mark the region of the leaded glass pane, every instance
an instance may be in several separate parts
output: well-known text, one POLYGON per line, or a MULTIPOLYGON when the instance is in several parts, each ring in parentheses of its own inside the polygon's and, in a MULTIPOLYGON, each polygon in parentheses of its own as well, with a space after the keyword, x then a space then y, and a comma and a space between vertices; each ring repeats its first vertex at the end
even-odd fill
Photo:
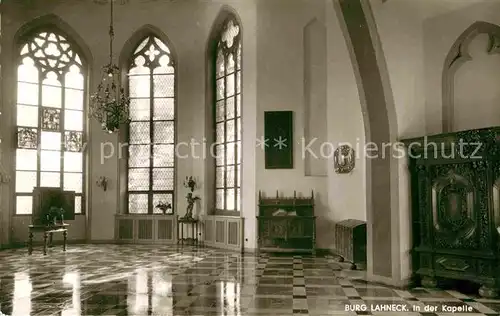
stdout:
POLYGON ((224 193, 224 189, 217 189, 216 192, 216 209, 223 210, 224 208, 224 199, 225 195, 224 193))
POLYGON ((226 96, 229 97, 234 95, 235 93, 235 78, 234 74, 233 74, 226 76, 226 96))
POLYGON ((82 182, 83 178, 81 173, 64 173, 64 190, 73 191, 77 193, 81 193, 82 191, 82 182))
POLYGON ((144 214, 148 213, 148 195, 146 194, 130 194, 128 197, 129 203, 128 208, 128 212, 132 214, 144 214))
POLYGON ((154 113, 153 120, 174 120, 175 118, 175 112, 174 99, 172 98, 155 98, 154 101, 154 113))
POLYGON ((43 171, 54 171, 59 172, 61 168, 61 152, 57 151, 48 151, 42 150, 40 153, 41 158, 40 159, 40 169, 43 171))
POLYGON ((229 164, 234 164, 235 162, 235 143, 229 143, 227 144, 226 145, 226 163, 229 164))
POLYGON ((75 214, 81 214, 83 212, 82 207, 82 197, 80 196, 76 196, 75 199, 75 214))
POLYGON ((159 57, 159 61, 160 66, 153 69, 153 73, 156 74, 174 74, 175 70, 172 63, 171 62, 170 56, 166 55, 163 55, 159 57))
POLYGON ((237 165, 236 166, 236 178, 237 180, 236 185, 237 187, 241 187, 241 180, 242 174, 241 165, 239 164, 237 165))
POLYGON ((175 150, 174 145, 154 145, 153 150, 153 155, 154 167, 174 167, 174 158, 175 150))
POLYGON ((129 145, 129 151, 128 164, 130 168, 137 168, 139 167, 146 168, 150 166, 150 145, 129 145))
POLYGON ((37 172, 33 172, 17 171, 16 174, 16 193, 30 193, 34 190, 32 189, 37 186, 37 172))
POLYGON ((174 122, 172 121, 167 121, 165 122, 154 122, 154 142, 157 143, 174 143, 174 122))
POLYGON ((241 140, 241 125, 242 127, 241 123, 241 119, 239 117, 236 121, 236 140, 241 140))
POLYGON ((128 187, 129 191, 148 191, 150 187, 150 172, 148 168, 134 169, 136 168, 132 169, 128 169, 128 187))
POLYGON ((67 172, 83 172, 83 154, 79 152, 64 152, 64 171, 67 172))
POLYGON ((24 215, 28 214, 32 214, 32 204, 33 204, 31 196, 17 196, 16 199, 16 214, 24 215))
POLYGON ((70 131, 66 131, 64 137, 65 137, 64 142, 64 147, 65 151, 76 152, 81 152, 83 148, 83 133, 81 132, 70 131))
POLYGON ((17 105, 17 125, 20 126, 33 127, 37 127, 38 125, 38 107, 34 106, 17 105))
POLYGON ((216 104, 216 122, 220 122, 224 120, 225 118, 225 113, 224 109, 225 105, 224 104, 224 100, 220 101, 219 100, 216 104))
POLYGON ((242 46, 241 43, 239 43, 237 51, 237 59, 236 57, 237 65, 237 69, 241 69, 242 50, 242 46))
POLYGON ((134 54, 138 53, 145 48, 147 44, 149 41, 149 37, 148 37, 142 41, 138 46, 134 52, 134 54))
POLYGON ((70 67, 70 71, 65 74, 65 87, 68 88, 83 90, 84 86, 84 78, 80 71, 79 67, 75 65, 74 65, 70 67))
POLYGON ((242 162, 241 147, 241 141, 237 141, 239 142, 236 142, 237 160, 237 162, 238 164, 242 162))
POLYGON ((235 189, 227 189, 226 192, 226 210, 235 210, 235 189))
POLYGON ((27 128, 18 128, 18 148, 35 149, 37 148, 38 140, 38 133, 37 129, 27 128))
POLYGON ((236 38, 240 32, 240 28, 233 20, 229 20, 224 28, 224 30, 221 37, 223 42, 225 42, 228 48, 234 47, 233 46, 236 39, 236 38))
POLYGON ((60 173, 58 172, 41 172, 40 175, 40 186, 45 187, 60 187, 60 173))
POLYGON ((229 120, 227 121, 226 122, 226 139, 229 143, 230 142, 235 140, 235 120, 229 120))
POLYGON ((39 101, 38 88, 38 84, 27 83, 19 82, 17 88, 18 89, 17 94, 17 103, 21 104, 34 105, 38 105, 39 101))
POLYGON ((81 111, 67 110, 65 112, 65 123, 64 121, 65 129, 68 130, 79 131, 83 131, 83 112, 81 111))
POLYGON ((132 98, 149 98, 150 96, 150 76, 148 75, 130 75, 129 78, 129 96, 132 98))
POLYGON ((234 187, 235 185, 235 166, 227 166, 226 169, 226 182, 225 186, 228 187, 234 187))
POLYGON ((153 76, 154 88, 154 97, 173 97, 174 95, 174 75, 155 75, 153 76))
POLYGON ((42 129, 49 131, 58 131, 60 128, 60 109, 44 108, 42 110, 42 129))
POLYGON ((236 74, 236 93, 241 93, 241 73, 239 70, 236 74))
POLYGON ((133 121, 146 121, 150 120, 150 100, 151 99, 148 98, 144 99, 131 99, 129 110, 130 112, 130 119, 133 121))
POLYGON ((235 70, 235 65, 234 56, 233 54, 229 54, 228 56, 227 63, 227 73, 233 73, 235 70))
POLYGON ((37 150, 29 149, 17 149, 16 152, 16 168, 17 170, 36 171, 37 169, 38 154, 37 150))
POLYGON ((239 117, 241 116, 241 94, 240 94, 236 96, 236 116, 239 117))
POLYGON ((219 188, 223 188, 224 186, 224 179, 225 175, 224 171, 224 167, 216 167, 216 176, 215 174, 216 180, 216 187, 219 188))
POLYGON ((216 145, 215 147, 215 151, 216 165, 221 166, 221 165, 225 165, 225 154, 224 145, 216 145))
POLYGON ((231 98, 226 99, 226 119, 233 119, 235 116, 235 110, 234 97, 229 97, 231 98))
POLYGON ((164 191, 173 190, 174 188, 174 169, 172 168, 156 168, 154 169, 153 170, 153 190, 166 190, 164 191))
POLYGON ((216 124, 216 143, 224 143, 225 141, 225 129, 224 122, 216 124))
POLYGON ((236 210, 241 210, 241 191, 240 189, 236 189, 236 210))
POLYGON ((39 73, 38 69, 34 66, 34 61, 33 59, 29 57, 25 57, 23 60, 23 64, 19 65, 18 70, 18 81, 33 83, 38 83, 39 81, 39 73))
POLYGON ((216 61, 216 77, 219 78, 225 75, 225 62, 223 53, 221 49, 219 48, 216 61))
POLYGON ((129 125, 129 129, 130 143, 133 144, 148 144, 151 142, 150 137, 150 123, 148 122, 131 122, 129 125))
POLYGON ((44 130, 41 134, 41 149, 48 150, 60 150, 61 148, 61 133, 49 132, 44 132, 44 130))
POLYGON ((84 91, 82 90, 69 89, 65 89, 65 108, 68 109, 83 110, 84 91))
POLYGON ((160 51, 154 46, 156 45, 150 45, 150 46, 146 52, 144 54, 148 56, 148 59, 153 62, 160 53, 160 51))
POLYGON ((225 97, 225 93, 224 78, 223 78, 216 80, 216 96, 217 100, 220 100, 224 98, 225 97))
POLYGON ((58 87, 46 85, 42 85, 42 105, 48 107, 62 108, 61 107, 62 92, 61 87, 58 87))
POLYGON ((163 214, 163 211, 159 209, 156 207, 159 203, 166 204, 171 204, 172 208, 168 209, 165 214, 173 214, 173 194, 154 194, 153 197, 152 201, 153 203, 152 207, 153 209, 153 213, 158 214, 163 214))

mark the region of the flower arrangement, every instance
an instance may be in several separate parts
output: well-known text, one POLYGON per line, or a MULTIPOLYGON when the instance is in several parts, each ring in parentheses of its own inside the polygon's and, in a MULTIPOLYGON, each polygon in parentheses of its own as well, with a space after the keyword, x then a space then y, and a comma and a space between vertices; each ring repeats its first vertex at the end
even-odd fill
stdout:
POLYGON ((172 207, 171 203, 165 203, 161 201, 156 205, 156 209, 157 208, 162 211, 164 215, 168 213, 169 212, 167 211, 172 209, 172 207))

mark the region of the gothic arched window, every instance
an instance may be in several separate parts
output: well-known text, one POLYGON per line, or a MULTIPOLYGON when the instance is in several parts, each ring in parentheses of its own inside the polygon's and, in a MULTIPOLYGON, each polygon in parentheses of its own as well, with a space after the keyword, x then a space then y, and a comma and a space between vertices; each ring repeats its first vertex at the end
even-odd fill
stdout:
POLYGON ((32 192, 34 186, 60 188, 76 192, 75 213, 82 213, 84 209, 84 179, 85 157, 83 153, 85 139, 86 119, 84 102, 86 93, 86 66, 76 46, 64 35, 52 29, 47 29, 33 33, 22 40, 18 54, 17 87, 17 138, 15 183, 16 201, 16 214, 32 214, 32 192))
POLYGON ((142 40, 133 53, 128 74, 128 92, 131 99, 130 110, 131 121, 129 125, 128 140, 128 213, 133 214, 145 214, 162 213, 163 211, 156 207, 160 202, 173 205, 166 214, 173 214, 175 179, 175 165, 176 115, 175 106, 176 102, 175 83, 175 62, 167 44, 154 35, 149 35, 142 40))
POLYGON ((215 151, 215 211, 241 211, 241 173, 242 167, 241 162, 241 80, 242 76, 241 57, 242 46, 241 35, 241 29, 236 20, 231 17, 224 22, 216 39, 215 63, 214 72, 214 105, 215 151))

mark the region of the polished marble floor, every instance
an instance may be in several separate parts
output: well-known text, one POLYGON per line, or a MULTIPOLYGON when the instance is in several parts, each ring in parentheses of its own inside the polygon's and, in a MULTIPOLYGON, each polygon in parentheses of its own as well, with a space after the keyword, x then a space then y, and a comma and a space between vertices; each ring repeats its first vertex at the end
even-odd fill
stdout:
POLYGON ((25 249, 0 251, 0 309, 3 314, 24 316, 33 315, 141 315, 303 315, 456 315, 461 313, 450 313, 453 308, 467 310, 467 315, 500 315, 500 300, 487 300, 453 291, 416 289, 405 291, 368 283, 362 280, 363 273, 346 270, 332 257, 287 256, 242 254, 206 248, 196 249, 188 247, 178 248, 172 246, 90 245, 70 245, 66 253, 55 247, 44 257, 39 251, 28 257, 25 249), (400 309, 400 313, 374 310, 390 304, 391 310, 400 309), (345 311, 357 307, 359 311, 345 311))

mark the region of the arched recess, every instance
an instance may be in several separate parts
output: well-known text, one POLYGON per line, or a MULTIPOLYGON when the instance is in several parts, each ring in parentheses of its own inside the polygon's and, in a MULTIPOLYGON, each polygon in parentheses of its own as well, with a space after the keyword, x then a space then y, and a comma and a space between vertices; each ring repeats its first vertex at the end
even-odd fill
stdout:
POLYGON ((446 57, 444 64, 442 76, 442 126, 443 132, 454 132, 454 80, 456 72, 464 63, 472 60, 469 51, 469 45, 479 34, 487 34, 489 37, 489 42, 488 53, 492 54, 496 54, 500 53, 500 26, 490 23, 482 21, 477 21, 467 28, 456 40, 450 49, 446 57))
POLYGON ((398 162, 387 146, 397 141, 397 124, 395 108, 385 60, 380 40, 370 5, 369 0, 333 0, 334 7, 350 56, 357 83, 362 111, 365 130, 365 143, 369 146, 365 152, 366 184, 367 237, 367 270, 370 280, 388 283, 400 282, 400 278, 399 219, 398 162), (369 148, 377 148, 375 157, 370 153, 369 148))
MULTIPOLYGON (((76 194, 81 197, 81 203, 75 203, 81 207, 81 214, 88 216, 89 202, 91 195, 88 178, 91 173, 91 166, 86 162, 90 154, 85 145, 89 135, 89 121, 87 117, 89 87, 91 86, 91 78, 93 57, 90 49, 83 39, 71 26, 54 13, 36 18, 21 26, 14 35, 11 54, 12 62, 6 71, 11 79, 8 83, 4 84, 7 100, 18 101, 16 96, 18 88, 18 69, 21 55, 29 55, 22 51, 24 45, 33 40, 34 36, 39 36, 44 33, 56 35, 53 39, 57 46, 56 50, 60 54, 58 70, 50 70, 54 73, 58 71, 66 70, 68 76, 70 62, 76 62, 72 67, 78 66, 78 75, 83 75, 83 81, 75 88, 74 82, 70 83, 62 81, 58 91, 64 91, 66 97, 61 99, 59 117, 67 116, 69 112, 81 118, 81 129, 68 128, 63 125, 64 120, 57 123, 57 133, 61 135, 61 146, 56 148, 64 158, 64 161, 72 161, 69 154, 67 159, 66 153, 79 154, 82 161, 82 169, 75 174, 73 179, 82 190, 76 194), (80 90, 76 101, 66 94, 71 90, 80 90)), ((13 136, 10 140, 10 148, 17 148, 16 123, 17 105, 9 102, 6 108, 12 127, 10 131, 13 136)), ((70 182, 70 176, 67 170, 60 169, 54 173, 60 174, 60 185, 64 187, 70 182)), ((9 158, 10 168, 15 175, 16 167, 16 150, 13 150, 9 158)), ((40 174, 43 170, 38 166, 36 170, 39 186, 47 186, 40 182, 40 174)), ((15 201, 17 194, 13 183, 11 190, 10 198, 15 201)), ((50 40, 50 35, 45 43, 37 42, 40 47, 31 50, 39 49, 50 40)), ((50 60, 46 60, 46 68, 54 67, 50 60)), ((42 108, 42 104, 39 100, 31 105, 42 108)), ((12 216, 16 211, 14 207, 10 207, 12 216)), ((39 124, 36 128, 41 131, 43 127, 39 124)), ((41 85, 38 89, 43 86, 40 81, 36 85, 41 85)), ((45 54, 50 57, 50 52, 45 54)), ((42 66, 38 63, 37 68, 42 66)), ((40 118, 42 114, 37 114, 40 118)))
MULTIPOLYGON (((172 64, 174 81, 173 94, 173 116, 174 132, 173 143, 177 145, 177 116, 178 84, 178 56, 176 52, 175 47, 167 35, 155 26, 147 24, 135 31, 125 43, 120 52, 119 59, 119 66, 121 70, 121 82, 128 96, 129 94, 129 71, 134 63, 132 58, 137 51, 144 51, 150 43, 163 51, 167 50, 172 64), (148 38, 151 38, 146 44, 145 40, 148 38)), ((129 127, 128 125, 121 128, 118 138, 120 143, 118 155, 119 159, 119 197, 120 213, 127 213, 129 209, 128 193, 128 169, 129 147, 129 127)), ((176 205, 178 190, 176 190, 177 178, 177 159, 173 153, 173 189, 168 191, 174 191, 168 193, 169 197, 167 198, 157 191, 167 191, 162 189, 155 190, 151 180, 148 207, 150 213, 157 211, 153 206, 155 199, 159 199, 163 202, 171 203, 174 213, 177 209, 176 205)), ((155 91, 154 85, 150 85, 152 93, 149 97, 154 103, 157 95, 155 91)), ((164 157, 154 151, 156 146, 151 146, 152 151, 150 157, 164 157)), ((155 76, 164 75, 163 74, 151 74, 153 81, 155 76)), ((149 169, 155 169, 154 162, 149 169)), ((150 105, 152 110, 154 105, 150 105)), ((141 54, 149 54, 147 52, 141 54)), ((150 143, 154 143, 153 139, 150 143)), ((156 124, 156 122, 150 124, 156 124)))
MULTIPOLYGON (((229 20, 235 21, 238 28, 241 48, 245 45, 242 39, 242 35, 244 31, 241 20, 235 9, 227 5, 223 5, 215 19, 212 25, 206 45, 206 70, 205 74, 206 78, 206 98, 205 109, 207 114, 205 117, 205 134, 207 137, 207 143, 210 144, 216 142, 215 135, 215 124, 214 120, 215 114, 215 101, 216 81, 214 75, 216 71, 215 67, 217 55, 217 47, 219 38, 223 32, 223 29, 229 20)), ((216 180, 215 160, 212 154, 205 161, 205 181, 214 185, 205 186, 206 193, 205 209, 209 210, 209 213, 215 213, 214 206, 216 203, 215 191, 214 189, 216 180)), ((241 211, 217 211, 217 215, 230 215, 241 216, 241 211)), ((240 89, 243 90, 243 79, 241 75, 240 80, 240 89)), ((240 104, 244 97, 242 91, 240 91, 240 104)), ((241 69, 238 70, 244 69, 243 61, 240 56, 241 69)), ((241 169, 239 174, 242 175, 241 169)), ((241 204, 242 196, 239 203, 241 204)), ((240 122, 244 121, 241 118, 240 122)))

